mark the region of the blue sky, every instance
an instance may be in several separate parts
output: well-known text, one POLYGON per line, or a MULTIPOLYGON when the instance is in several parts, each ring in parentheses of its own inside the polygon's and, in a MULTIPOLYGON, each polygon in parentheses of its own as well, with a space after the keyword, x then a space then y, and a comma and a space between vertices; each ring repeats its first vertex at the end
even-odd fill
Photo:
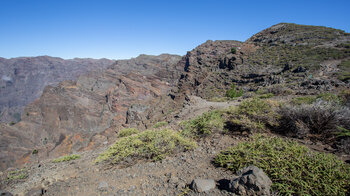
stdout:
POLYGON ((337 28, 350 32, 350 0, 294 0, 288 1, 280 0, 276 1, 268 0, 261 1, 209 0, 162 0, 158 1, 146 0, 127 0, 121 1, 113 0, 0 0, 0 57, 9 58, 23 56, 35 56, 46 55, 66 58, 83 57, 121 59, 135 57, 141 54, 151 54, 155 55, 165 53, 184 55, 188 51, 209 39, 214 40, 237 40, 244 41, 254 34, 277 23, 284 22, 290 22, 300 24, 319 25, 337 28))

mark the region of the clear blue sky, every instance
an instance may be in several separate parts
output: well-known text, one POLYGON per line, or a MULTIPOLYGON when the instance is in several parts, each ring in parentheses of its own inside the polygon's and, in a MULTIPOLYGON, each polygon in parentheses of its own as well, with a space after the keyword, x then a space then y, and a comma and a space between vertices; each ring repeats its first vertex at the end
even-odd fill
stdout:
POLYGON ((83 57, 121 59, 135 57, 141 54, 155 54, 168 53, 184 55, 188 51, 209 39, 214 40, 237 40, 244 41, 252 35, 272 25, 282 22, 290 22, 299 24, 318 25, 327 26, 341 29, 350 32, 350 0, 275 0, 248 1, 238 0, 161 0, 157 1, 149 0, 125 0, 121 1, 113 0, 0 0, 0 57, 8 58, 22 56, 32 56, 47 55, 65 58, 83 57))

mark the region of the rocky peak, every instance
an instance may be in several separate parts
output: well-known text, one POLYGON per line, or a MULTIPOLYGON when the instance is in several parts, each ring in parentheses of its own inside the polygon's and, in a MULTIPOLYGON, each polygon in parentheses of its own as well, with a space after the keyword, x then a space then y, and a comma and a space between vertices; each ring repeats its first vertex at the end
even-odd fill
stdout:
POLYGON ((311 45, 313 46, 321 44, 330 43, 337 41, 342 40, 350 35, 341 30, 321 26, 301 25, 290 23, 279 23, 256 34, 249 38, 246 42, 250 43, 254 43, 258 45, 265 44, 272 46, 275 45, 282 44, 295 46, 298 45, 311 45))

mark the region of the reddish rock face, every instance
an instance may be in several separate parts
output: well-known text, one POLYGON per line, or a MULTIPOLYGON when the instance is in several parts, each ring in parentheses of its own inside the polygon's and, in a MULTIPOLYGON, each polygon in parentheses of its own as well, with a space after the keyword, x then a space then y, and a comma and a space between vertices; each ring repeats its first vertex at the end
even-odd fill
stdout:
POLYGON ((155 98, 161 96, 173 86, 182 68, 175 65, 180 60, 179 56, 170 55, 150 56, 142 55, 137 58, 129 60, 118 61, 103 72, 99 71, 89 73, 78 78, 77 81, 65 81, 60 83, 57 87, 47 86, 44 90, 40 98, 36 100, 25 108, 21 118, 23 120, 12 126, 2 124, 0 128, 1 137, 0 142, 1 159, 0 168, 14 167, 16 162, 21 163, 49 157, 57 157, 68 153, 98 146, 109 140, 112 140, 115 134, 118 130, 126 121, 126 114, 130 106, 134 104, 143 104, 148 103, 155 98), (34 149, 38 150, 39 154, 31 155, 34 149))

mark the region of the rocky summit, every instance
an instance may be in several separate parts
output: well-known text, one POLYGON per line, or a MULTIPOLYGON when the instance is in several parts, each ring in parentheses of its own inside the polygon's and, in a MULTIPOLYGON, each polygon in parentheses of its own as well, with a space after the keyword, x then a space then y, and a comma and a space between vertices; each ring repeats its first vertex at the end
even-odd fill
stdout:
MULTIPOLYGON (((350 151, 350 34, 341 30, 325 27, 281 23, 257 33, 244 42, 230 40, 208 41, 200 45, 183 56, 164 54, 157 56, 144 55, 128 60, 90 60, 86 68, 76 73, 63 66, 51 65, 56 69, 68 70, 54 81, 45 79, 28 82, 30 77, 24 68, 16 68, 9 72, 1 71, 3 90, 10 93, 11 85, 17 86, 22 85, 20 92, 27 95, 27 85, 37 86, 34 95, 41 92, 41 85, 46 86, 38 99, 33 95, 24 102, 5 99, 0 107, 20 106, 28 103, 21 114, 18 122, 0 124, 0 166, 2 170, 0 188, 2 194, 15 195, 322 195, 350 195, 350 151)), ((30 74, 45 75, 58 74, 49 67, 30 74)), ((14 60, 0 59, 0 63, 4 64, 14 60)))

